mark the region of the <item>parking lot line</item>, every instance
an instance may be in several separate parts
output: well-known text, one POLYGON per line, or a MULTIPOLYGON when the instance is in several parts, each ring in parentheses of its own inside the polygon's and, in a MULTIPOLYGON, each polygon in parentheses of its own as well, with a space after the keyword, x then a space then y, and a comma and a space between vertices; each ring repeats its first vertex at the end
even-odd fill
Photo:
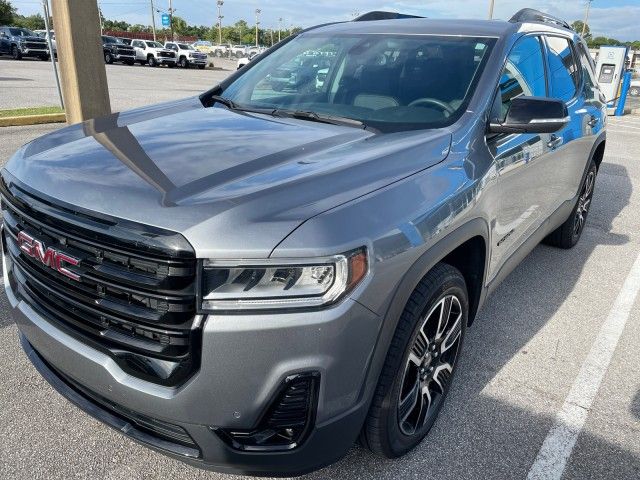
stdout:
POLYGON ((627 277, 580 370, 556 418, 553 426, 549 432, 527 476, 528 480, 560 480, 573 449, 613 356, 620 337, 623 332, 640 288, 640 255, 638 255, 627 277))

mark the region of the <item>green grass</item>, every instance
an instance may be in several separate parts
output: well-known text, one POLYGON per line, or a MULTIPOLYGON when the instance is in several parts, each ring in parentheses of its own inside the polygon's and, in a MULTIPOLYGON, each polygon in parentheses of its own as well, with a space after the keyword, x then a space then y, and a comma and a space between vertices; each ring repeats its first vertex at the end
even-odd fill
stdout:
POLYGON ((34 115, 49 114, 64 113, 64 111, 59 107, 43 106, 45 107, 22 108, 16 109, 12 109, 0 110, 0 118, 10 117, 27 116, 34 115))

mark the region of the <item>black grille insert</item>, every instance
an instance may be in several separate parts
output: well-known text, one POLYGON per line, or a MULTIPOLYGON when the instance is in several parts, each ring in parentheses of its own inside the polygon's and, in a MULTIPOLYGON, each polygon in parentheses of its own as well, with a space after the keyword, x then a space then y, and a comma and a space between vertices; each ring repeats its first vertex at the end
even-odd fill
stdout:
POLYGON ((195 290, 196 262, 194 252, 184 238, 175 233, 102 216, 91 216, 36 196, 15 184, 7 185, 3 180, 0 186, 4 227, 3 239, 9 280, 15 292, 48 320, 94 347, 108 353, 129 373, 156 383, 172 385, 184 380, 198 367, 200 338, 195 309, 195 290), (78 282, 20 250, 19 232, 26 232, 45 246, 80 259, 79 265, 67 267, 81 277, 78 282))
POLYGON ((291 450, 301 445, 306 438, 314 424, 320 375, 316 372, 293 375, 287 378, 273 401, 255 429, 241 431, 216 428, 214 430, 223 440, 235 449, 247 451, 274 451, 291 450))

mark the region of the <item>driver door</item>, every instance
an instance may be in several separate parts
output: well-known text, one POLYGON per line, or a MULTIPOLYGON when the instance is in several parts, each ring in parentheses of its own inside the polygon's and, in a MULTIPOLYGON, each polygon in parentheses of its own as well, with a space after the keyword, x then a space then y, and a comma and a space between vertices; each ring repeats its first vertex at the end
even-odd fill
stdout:
MULTIPOLYGON (((556 201, 553 184, 556 182, 549 152, 550 134, 495 134, 487 136, 487 145, 494 158, 498 177, 498 192, 499 204, 496 209, 497 213, 492 230, 493 251, 491 261, 491 279, 496 276, 502 266, 541 224, 556 201)), ((543 43, 539 36, 533 35, 521 38, 514 46, 508 57, 501 77, 492 112, 491 118, 504 119, 513 98, 524 96, 547 97, 543 43)))

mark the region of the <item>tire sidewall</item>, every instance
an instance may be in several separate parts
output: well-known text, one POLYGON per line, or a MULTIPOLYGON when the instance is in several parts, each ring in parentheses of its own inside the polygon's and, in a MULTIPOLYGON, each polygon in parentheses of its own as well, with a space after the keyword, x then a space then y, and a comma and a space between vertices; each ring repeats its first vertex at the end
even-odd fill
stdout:
POLYGON ((439 411, 443 406, 457 369, 458 359, 463 346, 468 319, 469 302, 464 281, 461 277, 450 277, 431 293, 428 299, 421 305, 420 314, 415 318, 411 334, 405 343, 405 349, 399 363, 395 365, 395 374, 393 383, 385 398, 384 414, 386 417, 388 450, 394 456, 401 456, 419 444, 432 427, 439 415, 439 411), (441 401, 438 406, 438 410, 422 428, 419 432, 411 436, 405 435, 400 429, 397 412, 399 399, 399 394, 403 379, 405 366, 409 355, 410 349, 416 338, 425 316, 433 306, 444 297, 451 294, 456 295, 460 301, 463 313, 461 338, 458 348, 458 353, 450 380, 441 401))
MULTIPOLYGON (((595 173, 594 174, 594 185, 593 185, 590 198, 591 198, 591 204, 595 190, 595 184, 597 177, 597 167, 595 162, 591 161, 587 173, 581 186, 578 201, 572 212, 571 219, 572 223, 576 221, 576 216, 578 207, 580 203, 580 198, 588 177, 591 172, 595 173)), ((576 233, 571 230, 571 244, 573 245, 577 244, 580 239, 585 227, 591 207, 590 206, 585 216, 584 223, 583 227, 576 233)))

